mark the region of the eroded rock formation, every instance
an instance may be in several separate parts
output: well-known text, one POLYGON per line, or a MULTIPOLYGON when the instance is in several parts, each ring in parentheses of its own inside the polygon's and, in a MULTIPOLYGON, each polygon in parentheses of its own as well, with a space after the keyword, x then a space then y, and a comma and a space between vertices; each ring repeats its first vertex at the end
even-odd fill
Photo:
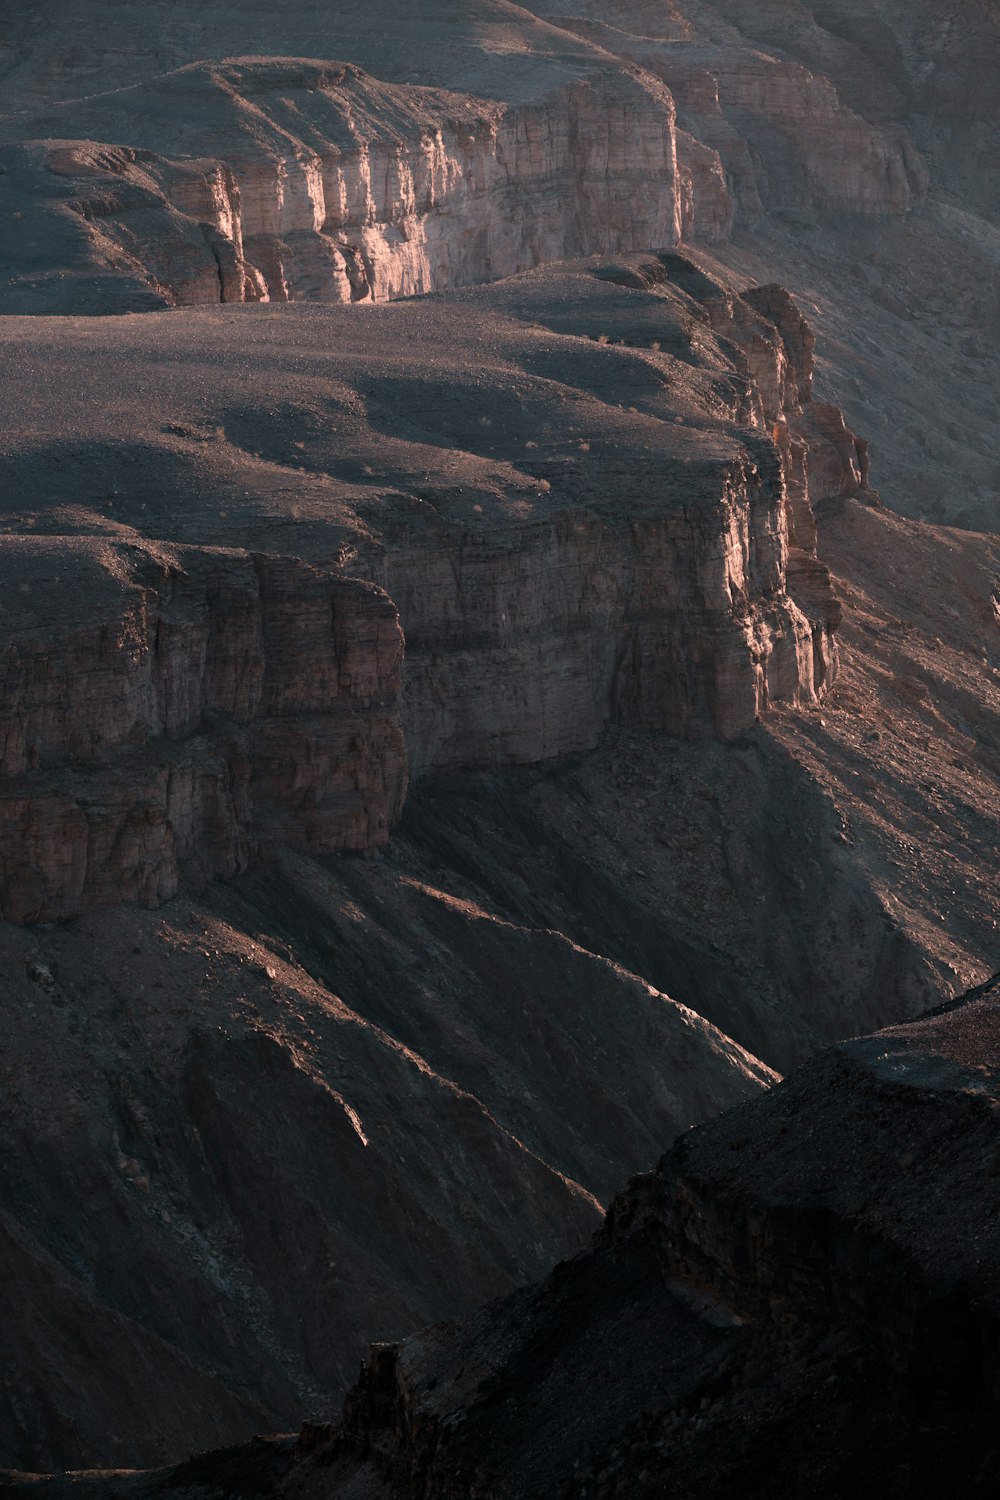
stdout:
MULTIPOLYGON (((60 101, 78 63, 65 55, 42 81, 32 77, 31 45, 11 81, 22 108, 0 130, 6 142, 5 189, 25 223, 10 259, 15 287, 42 272, 46 301, 35 299, 31 311, 252 301, 385 299, 492 279, 579 254, 669 248, 682 236, 720 240, 769 209, 822 214, 901 215, 920 203, 928 182, 923 164, 904 127, 870 122, 843 104, 832 81, 795 61, 750 49, 736 37, 724 45, 696 39, 688 29, 663 39, 557 14, 552 27, 522 9, 470 26, 455 17, 435 47, 435 26, 411 29, 409 78, 429 76, 447 89, 381 82, 361 70, 373 57, 371 35, 339 7, 326 20, 346 62, 320 63, 270 55, 195 60, 117 89, 87 89, 87 98, 60 101)), ((382 58, 393 78, 402 71, 391 55, 382 58)))
MULTIPOLYGON (((4 663, 2 912, 11 920, 50 920, 121 899, 153 904, 173 894, 185 859, 208 873, 235 874, 268 838, 311 852, 379 849, 402 805, 408 757, 414 771, 526 764, 592 748, 610 723, 732 740, 777 703, 816 702, 834 677, 839 606, 816 550, 809 493, 852 494, 864 481, 842 418, 810 403, 812 340, 788 296, 771 288, 743 299, 679 256, 586 265, 445 304, 396 308, 360 327, 348 311, 300 322, 290 362, 273 321, 106 324, 99 342, 122 376, 112 393, 88 323, 77 330, 85 360, 65 362, 66 481, 37 513, 36 535, 6 535, 8 642, 4 663), (313 514, 295 533, 304 561, 277 556, 261 514, 278 504, 313 514), (164 334, 181 359, 209 368, 211 392, 179 385, 156 353, 164 334), (200 484, 218 489, 218 519, 190 499, 200 484), (102 438, 88 369, 101 381, 107 436, 102 438), (133 450, 115 459, 115 437, 127 420, 133 450)), ((28 432, 7 457, 11 499, 29 496, 40 456, 28 432)), ((12 376, 31 380, 34 322, 14 334, 12 376)))
POLYGON ((403 647, 395 608, 379 589, 292 559, 119 542, 108 537, 42 538, 6 535, 1 543, 8 586, 0 706, 3 722, 0 880, 2 917, 14 922, 48 921, 123 900, 154 906, 175 894, 184 861, 212 873, 233 875, 246 867, 257 840, 270 837, 313 852, 374 849, 385 843, 406 791, 406 755, 396 707, 403 647))
POLYGON ((12 1493, 196 1497, 212 1485, 235 1497, 491 1497, 679 1494, 777 1496, 858 1494, 873 1500, 890 1486, 919 1497, 959 1491, 986 1500, 997 1486, 997 1231, 988 1185, 996 1175, 996 979, 911 1024, 829 1049, 767 1095, 683 1136, 652 1172, 635 1179, 615 1201, 591 1249, 465 1320, 441 1325, 399 1343, 374 1345, 337 1422, 305 1425, 295 1444, 284 1438, 203 1455, 158 1473, 116 1477, 113 1492, 99 1476, 13 1477, 12 1493))
MULTIPOLYGON (((867 431, 893 504, 982 524, 995 513, 996 240, 988 172, 995 104, 968 62, 996 58, 996 19, 894 0, 768 0, 755 8, 696 0, 483 0, 461 7, 256 0, 189 8, 40 0, 9 18, 0 41, 0 308, 15 313, 171 313, 4 320, 0 885, 6 989, 0 1253, 5 1269, 3 1455, 29 1467, 158 1461, 253 1430, 329 1414, 364 1345, 509 1290, 577 1247, 624 1174, 844 1032, 902 1018, 996 966, 996 543, 897 520, 869 489, 867 431)), ((379 1353, 337 1432, 200 1459, 161 1478, 175 1493, 349 1486, 352 1494, 522 1491, 660 1493, 665 1473, 695 1494, 865 1490, 857 1468, 890 1428, 916 1484, 958 1472, 993 1494, 989 1433, 956 1422, 957 1389, 989 1408, 995 1376, 964 1289, 940 1288, 902 1192, 886 1191, 889 1213, 830 1191, 829 1154, 861 1193, 880 1144, 908 1132, 913 1097, 884 1089, 863 1047, 817 1064, 760 1128, 688 1145, 625 1199, 598 1252, 473 1325, 379 1353), (791 1410, 799 1434, 827 1419, 819 1459, 773 1431, 791 1410), (691 1281, 748 1326, 746 1337, 705 1320, 691 1281), (785 1132, 805 1118, 818 1146, 789 1154, 785 1132), (869 1277, 875 1296, 854 1298, 843 1269, 869 1277), (830 1120, 831 1099, 874 1127, 830 1120)), ((934 1154, 943 1127, 976 1148, 934 1158, 945 1209, 973 1182, 983 1118, 936 1090, 917 1146, 934 1154)), ((114 1493, 156 1493, 159 1478, 96 1478, 114 1493)))
MULTIPOLYGON (((64 238, 74 273, 123 282, 119 296, 138 295, 143 306, 244 302, 384 300, 504 277, 536 265, 599 251, 617 253, 675 242, 679 236, 673 104, 667 91, 619 70, 565 85, 552 98, 511 106, 440 91, 380 83, 352 65, 246 59, 185 69, 145 87, 134 134, 126 144, 41 143, 9 148, 7 191, 25 193, 26 231, 44 235, 39 254, 51 255, 53 229, 64 238)), ((87 125, 100 139, 111 122, 95 101, 87 125)))

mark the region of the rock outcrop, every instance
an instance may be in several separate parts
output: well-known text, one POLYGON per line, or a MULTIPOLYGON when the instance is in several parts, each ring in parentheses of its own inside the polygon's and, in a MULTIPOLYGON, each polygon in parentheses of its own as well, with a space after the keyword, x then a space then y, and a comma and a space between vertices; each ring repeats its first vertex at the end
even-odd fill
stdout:
POLYGON ((570 253, 670 247, 678 236, 714 246, 747 283, 780 281, 803 300, 827 342, 821 394, 877 446, 880 487, 889 505, 920 518, 990 530, 996 522, 997 374, 997 111, 987 83, 1000 49, 1000 26, 988 6, 967 7, 959 19, 928 1, 881 0, 875 14, 857 0, 771 0, 755 7, 697 0, 669 7, 541 0, 526 8, 498 0, 402 13, 388 0, 357 6, 301 0, 278 17, 264 3, 189 8, 180 27, 131 0, 88 0, 69 18, 54 0, 10 17, 0 55, 6 112, 0 118, 0 187, 6 217, 18 230, 0 241, 0 309, 20 313, 123 313, 200 299, 377 297, 493 276, 570 253))
POLYGON ((69 1476, 47 1493, 290 1495, 764 1495, 995 1492, 996 1307, 989 1200, 995 1016, 989 1003, 827 1054, 762 1106, 685 1136, 845 1033, 899 1021, 995 967, 998 701, 995 541, 899 521, 869 486, 867 431, 890 502, 934 519, 995 523, 996 107, 987 87, 1000 36, 994 16, 913 0, 533 0, 532 5, 246 0, 152 8, 140 0, 41 0, 6 17, 0 45, 0 307, 3 327, 0 462, 0 1001, 5 1037, 0 1143, 0 1458, 29 1468, 153 1462, 308 1418, 303 1436, 200 1457, 166 1473, 69 1476), (365 1346, 500 1295, 474 1322, 378 1348, 335 1430, 326 1426, 365 1346), (533 1290, 522 1284, 579 1247, 624 1174, 642 1170, 681 1133, 681 1143, 618 1201, 597 1246, 533 1290))
POLYGON ((403 644, 395 608, 379 589, 291 559, 116 542, 109 537, 37 538, 7 534, 0 542, 8 591, 0 695, 3 791, 0 797, 0 912, 8 922, 48 921, 123 900, 153 906, 175 894, 183 863, 230 876, 245 868, 257 840, 269 837, 313 852, 374 849, 385 843, 406 791, 406 755, 396 708, 403 644))
MULTIPOLYGON (((387 849, 374 859, 315 858, 276 847, 238 879, 202 882, 186 871, 182 895, 152 911, 124 905, 53 925, 0 928, 5 1033, 0 1181, 5 1241, 3 1460, 24 1468, 157 1463, 257 1432, 328 1420, 371 1338, 397 1339, 430 1320, 464 1314, 578 1249, 623 1178, 648 1166, 677 1133, 758 1092, 782 1071, 848 1031, 911 1015, 980 970, 1000 922, 991 840, 998 798, 1000 698, 991 670, 969 651, 993 619, 1000 551, 990 539, 913 526, 884 510, 850 499, 824 518, 825 544, 849 602, 841 676, 822 704, 772 715, 736 745, 609 727, 596 751, 527 767, 422 775, 387 849)), ((581 1361, 598 1403, 619 1391, 638 1444, 663 1440, 641 1422, 668 1349, 702 1379, 687 1333, 708 1326, 660 1301, 660 1268, 627 1262, 596 1340, 578 1312, 607 1296, 589 1281, 554 1312, 553 1340, 581 1325, 581 1361), (647 1319, 652 1335, 630 1381, 590 1370, 587 1353, 647 1319)), ((758 1368, 795 1370, 774 1401, 783 1411, 799 1384, 819 1405, 789 1408, 805 1433, 829 1418, 829 1365, 802 1370, 787 1347, 764 1343, 758 1368)), ((247 1484, 286 1462, 259 1446, 245 1451, 247 1484)), ((191 1461, 192 1486, 235 1461, 219 1455, 191 1461)), ((844 1410, 845 1435, 874 1403, 854 1377, 861 1405, 844 1410)), ((731 1440, 708 1426, 705 1439, 719 1456, 731 1440)), ((765 1387, 759 1445, 769 1452, 765 1387)))
MULTIPOLYGON (((682 1136, 653 1172, 633 1180, 613 1204, 591 1249, 463 1321, 442 1324, 397 1344, 375 1344, 335 1424, 307 1423, 294 1446, 284 1439, 203 1455, 159 1473, 115 1477, 114 1495, 198 1497, 210 1485, 233 1497, 495 1497, 696 1494, 715 1497, 854 1493, 873 1500, 890 1488, 919 1497, 958 1492, 987 1500, 1000 1478, 996 1439, 999 1247, 990 1186, 997 1169, 997 978, 916 1022, 830 1049, 767 1095, 682 1136)), ((103 1496, 108 1479, 84 1474, 51 1479, 12 1475, 12 1494, 103 1496)))
POLYGON ((822 1055, 764 1098, 683 1137, 653 1173, 632 1183, 614 1204, 591 1253, 557 1269, 546 1284, 496 1304, 465 1324, 434 1329, 397 1347, 376 1346, 335 1428, 306 1430, 272 1494, 348 1494, 367 1477, 385 1495, 663 1494, 800 1494, 807 1478, 814 1493, 879 1495, 890 1482, 917 1496, 953 1491, 986 1497, 997 1484, 997 1233, 987 1185, 996 1167, 996 981, 910 1026, 848 1044, 822 1055))
POLYGON ((526 11, 504 14, 502 39, 455 16, 435 49, 432 28, 414 28, 409 70, 386 54, 390 76, 430 77, 444 89, 378 81, 359 67, 372 59, 372 36, 338 8, 327 22, 345 63, 263 55, 206 60, 214 49, 131 84, 62 102, 58 68, 33 85, 13 69, 22 109, 1 123, 5 191, 24 229, 10 248, 4 305, 34 311, 94 311, 242 301, 379 300, 494 279, 567 257, 671 247, 681 236, 720 240, 768 210, 827 215, 903 215, 922 200, 927 172, 904 127, 870 122, 843 105, 832 81, 787 58, 685 36, 663 39, 556 14, 550 26, 526 11))
POLYGON ((567 26, 618 56, 632 59, 667 85, 676 103, 679 126, 701 149, 681 152, 693 183, 690 230, 709 239, 726 238, 734 224, 751 225, 766 211, 787 211, 802 215, 904 215, 920 203, 927 190, 929 177, 920 155, 904 127, 865 119, 844 104, 833 81, 784 56, 756 51, 735 35, 729 45, 715 45, 692 36, 663 39, 644 34, 630 17, 621 30, 603 22, 604 7, 592 7, 602 13, 601 21, 565 21, 567 26))
MULTIPOLYGON (((673 102, 653 79, 610 67, 530 103, 505 104, 447 92, 379 83, 355 66, 250 58, 183 69, 140 89, 126 143, 30 142, 7 147, 5 186, 24 222, 24 238, 10 249, 24 274, 50 260, 57 245, 79 291, 77 305, 55 310, 93 310, 92 298, 104 291, 105 309, 253 301, 380 301, 505 277, 537 265, 598 252, 619 253, 675 243, 681 232, 673 102)), ((121 123, 121 99, 73 110, 73 122, 98 138, 121 123)))
MULTIPOLYGON (((379 849, 400 809, 408 772, 526 764, 592 748, 610 723, 729 740, 751 728, 774 703, 814 703, 834 679, 839 605, 815 549, 809 495, 814 470, 830 493, 849 494, 862 483, 846 428, 810 402, 811 342, 788 296, 771 288, 743 299, 681 256, 603 261, 425 305, 398 305, 359 324, 350 310, 314 312, 297 324, 291 362, 268 314, 76 324, 64 346, 61 395, 49 386, 40 401, 61 403, 65 445, 47 456, 27 428, 6 457, 10 497, 45 495, 28 534, 6 536, 8 644, 4 664, 2 912, 11 920, 51 920, 123 898, 153 904, 175 893, 182 863, 230 876, 269 838, 309 852, 379 849), (302 562, 276 556, 274 516, 312 517, 294 526, 302 562), (212 374, 190 388, 174 377, 185 360, 212 374), (211 486, 220 500, 217 516, 198 497, 211 486), (104 355, 121 371, 109 387, 104 355)), ((33 381, 35 322, 13 337, 11 376, 33 381)))

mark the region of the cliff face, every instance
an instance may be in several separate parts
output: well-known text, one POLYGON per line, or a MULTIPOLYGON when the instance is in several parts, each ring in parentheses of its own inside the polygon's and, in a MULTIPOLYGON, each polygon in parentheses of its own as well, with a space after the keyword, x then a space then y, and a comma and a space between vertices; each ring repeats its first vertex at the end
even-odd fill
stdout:
POLYGON ((380 301, 505 277, 537 265, 597 252, 619 253, 676 242, 680 234, 674 108, 669 92, 653 80, 610 67, 562 85, 537 101, 506 104, 438 90, 380 83, 352 65, 248 59, 211 66, 195 65, 144 87, 124 144, 96 144, 121 126, 121 100, 74 109, 73 121, 96 139, 9 146, 7 184, 34 229, 39 260, 62 241, 70 272, 142 306, 254 301, 380 301))
MULTIPOLYGON (((687 1129, 775 1083, 775 1074, 845 1033, 898 1019, 982 974, 1000 918, 992 860, 997 804, 996 544, 904 522, 877 506, 858 429, 877 435, 879 479, 905 509, 994 523, 996 243, 989 169, 996 111, 969 59, 989 68, 998 32, 986 9, 852 0, 537 0, 535 5, 246 0, 151 8, 140 0, 40 0, 6 18, 0 46, 0 311, 0 337, 0 625, 0 946, 5 1047, 0 1149, 1 1456, 29 1467, 142 1463, 330 1412, 367 1344, 504 1294, 578 1248, 615 1186, 687 1129)), ((850 1049, 825 1060, 756 1124, 690 1142, 622 1199, 597 1252, 465 1328, 377 1352, 336 1433, 199 1460, 161 1478, 176 1495, 290 1493, 563 1494, 881 1494, 907 1470, 942 1494, 956 1471, 993 1500, 992 1437, 955 1393, 994 1413, 993 1293, 950 1232, 992 1149, 977 1100, 903 1097, 850 1049), (899 1155, 933 1156, 933 1244, 877 1152, 908 1137, 899 1155), (937 1249, 977 1290, 941 1284, 937 1249)), ((162 1480, 120 1474, 93 1483, 149 1496, 162 1480)))
POLYGON ((800 297, 827 342, 821 394, 877 445, 882 490, 891 505, 921 518, 991 529, 995 521, 997 265, 996 108, 982 87, 1000 46, 996 16, 983 6, 953 12, 883 0, 874 13, 851 0, 772 0, 753 9, 698 0, 669 8, 541 1, 527 9, 498 0, 401 14, 386 0, 367 8, 300 0, 277 19, 264 3, 187 10, 180 26, 129 0, 88 0, 70 17, 52 0, 11 18, 0 53, 7 112, 0 120, 0 195, 18 232, 0 242, 0 308, 17 313, 97 313, 246 298, 366 300, 500 276, 568 254, 669 248, 678 238, 715 245, 746 285, 779 281, 800 297))
POLYGON ((903 126, 864 118, 844 103, 834 82, 821 71, 813 72, 791 58, 757 50, 736 33, 722 46, 698 33, 720 29, 698 16, 686 34, 664 39, 646 33, 631 15, 617 26, 606 24, 604 7, 593 21, 568 19, 563 23, 594 43, 638 63, 670 88, 684 135, 701 148, 681 153, 691 181, 691 222, 687 230, 712 240, 727 237, 734 225, 751 225, 766 211, 826 216, 906 214, 920 203, 928 188, 928 173, 917 149, 903 126), (723 207, 722 182, 729 200, 728 213, 723 207))
POLYGON ((183 863, 230 875, 244 869, 258 840, 270 836, 312 851, 374 848, 385 842, 406 790, 406 755, 396 707, 402 650, 397 614, 378 589, 295 561, 223 551, 117 544, 109 538, 42 539, 8 536, 3 539, 4 570, 9 586, 2 672, 2 917, 14 921, 46 921, 123 899, 153 906, 175 894, 183 863))
MULTIPOLYGON (((676 1134, 765 1088, 774 1077, 751 1053, 784 1070, 844 1033, 917 1011, 990 952, 1000 915, 989 839, 996 808, 997 685, 968 642, 992 620, 999 552, 989 539, 919 527, 851 499, 822 526, 849 608, 842 632, 848 641, 835 691, 815 706, 775 713, 738 743, 690 742, 611 725, 596 751, 527 767, 422 775, 387 849, 374 859, 313 858, 274 846, 239 879, 203 882, 187 871, 180 896, 152 910, 120 905, 63 924, 0 927, 5 1033, 0 1163, 5 1268, 0 1316, 11 1402, 0 1416, 2 1454, 23 1469, 167 1462, 193 1449, 331 1417, 371 1337, 394 1339, 438 1318, 456 1317, 576 1252, 627 1173, 644 1169, 676 1134), (37 1320, 31 1301, 59 1312, 37 1320)), ((913 1433, 879 1405, 885 1376, 800 1357, 761 1323, 761 1343, 750 1347, 734 1423, 695 1425, 720 1331, 682 1303, 662 1300, 662 1265, 630 1250, 612 1284, 568 1276, 539 1342, 510 1379, 527 1393, 508 1430, 530 1432, 538 1344, 559 1352, 568 1327, 581 1339, 558 1364, 581 1378, 554 1410, 555 1491, 577 1461, 604 1472, 591 1439, 614 1397, 631 1455, 669 1439, 673 1420, 695 1446, 694 1492, 724 1457, 720 1495, 738 1492, 742 1467, 789 1448, 775 1417, 852 1452, 867 1433, 859 1481, 911 1456, 884 1448, 887 1431, 906 1447, 913 1433), (637 1336, 615 1372, 599 1359, 624 1329, 637 1336), (831 1376, 858 1393, 831 1424, 831 1376), (604 1308, 596 1336, 580 1309, 604 1308), (759 1371, 791 1371, 775 1391, 759 1371)), ((223 1455, 193 1462, 189 1483, 258 1493, 287 1461, 280 1448, 243 1451, 238 1485, 223 1455)), ((818 1098, 798 1113, 816 1133, 816 1179, 844 1152, 824 1134, 818 1098)), ((748 1157, 743 1123, 717 1143, 737 1173, 748 1157)), ((892 1116, 876 1115, 858 1141, 857 1170, 892 1116)), ((924 1199, 920 1151, 899 1184, 924 1199)), ((144 1475, 114 1479, 122 1491, 154 1483, 144 1475)), ((804 1142, 793 1122, 786 1137, 796 1158, 804 1142)))
POLYGON ((407 620, 410 646, 404 715, 415 769, 522 765, 595 745, 608 722, 666 731, 684 737, 734 737, 754 724, 774 702, 814 701, 833 676, 835 604, 831 585, 812 602, 809 619, 786 592, 781 477, 776 467, 767 481, 741 467, 721 479, 715 514, 685 513, 667 520, 642 519, 625 532, 592 519, 560 518, 500 553, 491 542, 431 556, 415 551, 390 561, 389 580, 407 620))
MULTIPOLYGON (((809 332, 787 297, 772 290, 744 300, 684 259, 638 258, 541 276, 449 303, 397 308, 361 329, 348 313, 312 315, 297 326, 291 358, 272 322, 165 324, 148 344, 146 322, 80 326, 63 374, 67 425, 67 475, 33 523, 49 536, 7 536, 9 642, 5 657, 3 913, 12 920, 52 919, 123 898, 152 904, 174 894, 183 862, 230 876, 269 838, 312 852, 379 849, 401 807, 408 771, 525 764, 591 748, 610 723, 727 740, 753 726, 773 703, 815 702, 835 675, 838 607, 810 528, 810 465, 838 495, 862 484, 811 409, 809 332), (295 531, 303 562, 274 554, 275 516, 311 514, 295 531), (208 383, 193 392, 173 378, 180 361, 197 361, 208 383), (190 499, 201 483, 220 495, 218 519, 190 499), (123 422, 133 434, 132 456, 115 456, 123 422), (154 351, 165 334, 176 350, 165 368, 154 351), (111 389, 101 359, 105 350, 122 372, 111 389)), ((39 451, 29 434, 8 458, 11 496, 33 494, 39 451)), ((31 380, 30 324, 11 375, 31 380)))
MULTIPOLYGON (((407 69, 387 50, 380 59, 391 78, 429 78, 446 89, 376 81, 356 64, 372 65, 372 37, 336 8, 319 57, 336 41, 345 64, 276 56, 276 37, 262 55, 204 61, 213 48, 148 77, 142 63, 128 88, 80 88, 84 96, 60 103, 79 62, 56 51, 43 81, 33 75, 31 40, 11 82, 22 108, 1 126, 6 190, 26 231, 11 248, 6 305, 33 311, 77 311, 241 301, 380 300, 490 280, 573 256, 671 247, 682 236, 722 240, 769 209, 807 215, 904 215, 923 199, 927 173, 904 128, 866 120, 843 104, 832 81, 788 58, 761 53, 735 36, 724 46, 691 32, 660 40, 595 21, 506 12, 491 35, 488 18, 452 17, 412 29, 407 69)), ((127 48, 130 16, 118 12, 115 21, 127 48)), ((171 36, 162 43, 165 58, 178 46, 171 36)))

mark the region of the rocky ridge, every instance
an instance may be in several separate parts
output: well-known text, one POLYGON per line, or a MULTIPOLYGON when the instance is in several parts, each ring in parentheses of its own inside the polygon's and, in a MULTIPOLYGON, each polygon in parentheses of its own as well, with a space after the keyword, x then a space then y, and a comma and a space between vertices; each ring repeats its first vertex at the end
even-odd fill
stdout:
MULTIPOLYGON (((556 1268, 546 1281, 499 1299, 465 1322, 441 1324, 399 1344, 375 1345, 336 1423, 304 1426, 296 1442, 272 1440, 205 1455, 160 1473, 72 1476, 73 1493, 115 1496, 198 1495, 208 1485, 234 1496, 398 1496, 659 1495, 796 1495, 806 1480, 819 1495, 885 1493, 886 1484, 915 1497, 956 1491, 982 1497, 994 1493, 1000 1461, 995 1441, 997 1284, 996 1205, 996 979, 910 1023, 824 1051, 769 1094, 684 1135, 651 1173, 636 1178, 614 1202, 591 1249, 556 1268)), ((11 1494, 39 1493, 38 1481, 13 1475, 11 1494)), ((59 1497, 67 1483, 55 1477, 40 1492, 59 1497)))
POLYGON ((307 7, 282 20, 281 46, 301 40, 300 56, 276 56, 278 39, 260 14, 238 29, 263 50, 240 58, 218 57, 215 39, 226 34, 223 14, 197 22, 199 51, 181 50, 178 70, 149 73, 137 56, 137 75, 122 88, 119 58, 141 45, 130 12, 116 9, 117 54, 86 65, 86 97, 79 97, 82 58, 59 50, 46 60, 29 29, 8 71, 6 91, 15 106, 0 124, 6 144, 4 188, 23 223, 3 304, 8 310, 84 312, 218 301, 379 300, 506 276, 534 265, 599 252, 666 249, 683 237, 727 238, 735 223, 753 223, 765 207, 795 206, 831 214, 906 214, 926 193, 926 172, 904 129, 873 123, 849 110, 832 82, 792 61, 684 36, 656 41, 600 25, 553 17, 556 25, 513 6, 485 6, 475 21, 407 25, 393 12, 384 27, 409 42, 408 63, 401 83, 398 61, 382 47, 380 82, 361 70, 374 65, 371 32, 344 6, 324 16, 326 46, 317 54, 307 7), (341 62, 305 62, 326 54, 334 37, 341 62), (411 87, 429 74, 443 88, 411 87))
POLYGON ((985 1496, 996 1483, 998 1458, 991 1428, 996 1400, 995 1064, 996 980, 914 1023, 823 1053, 770 1095, 682 1138, 653 1173, 632 1183, 613 1205, 590 1256, 558 1268, 545 1286, 495 1305, 466 1326, 438 1328, 397 1348, 375 1348, 335 1430, 304 1433, 280 1493, 475 1495, 662 1493, 664 1483, 679 1493, 797 1494, 806 1472, 819 1494, 835 1494, 845 1482, 873 1496, 893 1477, 916 1496, 954 1489, 985 1496), (790 1377, 801 1382, 792 1423, 777 1420, 773 1409, 790 1377), (802 1420, 826 1383, 826 1417, 808 1436, 802 1420), (861 1409, 875 1406, 884 1451, 873 1455, 861 1409), (349 1473, 371 1475, 370 1488, 350 1489, 349 1473), (622 1362, 608 1356, 607 1339, 617 1340, 622 1362), (651 1356, 669 1350, 655 1374, 651 1356))

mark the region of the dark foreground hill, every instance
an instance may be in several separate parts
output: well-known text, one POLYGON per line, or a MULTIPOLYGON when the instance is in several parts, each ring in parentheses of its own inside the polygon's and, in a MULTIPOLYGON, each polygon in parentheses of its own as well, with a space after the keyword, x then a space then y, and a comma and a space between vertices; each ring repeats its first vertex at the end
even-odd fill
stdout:
POLYGON ((517 1500, 555 1496, 677 1496, 678 1500, 802 1496, 996 1496, 1000 1475, 997 1411, 1000 1391, 1000 977, 915 1022, 825 1050, 770 1093, 684 1135, 653 1172, 633 1180, 613 1204, 592 1249, 558 1266, 547 1280, 493 1303, 467 1322, 441 1325, 400 1344, 375 1346, 336 1424, 200 1457, 156 1474, 90 1474, 43 1481, 10 1475, 5 1493, 47 1500, 127 1500, 284 1497, 517 1500))

